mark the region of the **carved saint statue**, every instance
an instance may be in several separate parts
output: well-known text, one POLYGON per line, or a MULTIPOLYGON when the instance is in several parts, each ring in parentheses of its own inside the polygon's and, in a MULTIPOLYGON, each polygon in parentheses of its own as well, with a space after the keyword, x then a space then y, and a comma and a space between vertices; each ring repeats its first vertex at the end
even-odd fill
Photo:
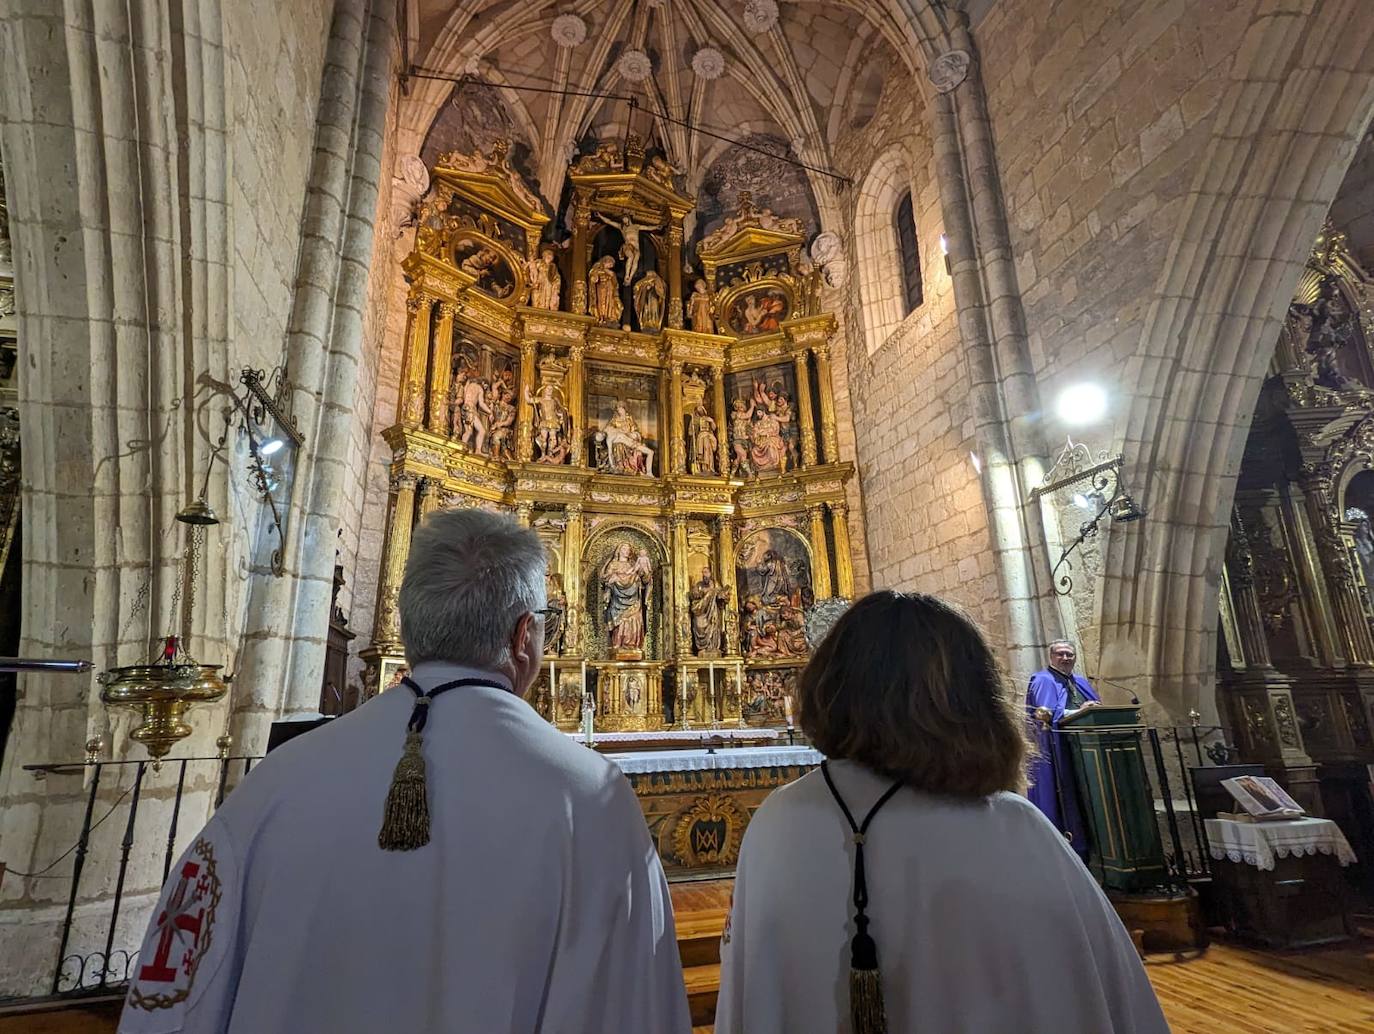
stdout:
POLYGON ((464 363, 453 374, 445 401, 449 437, 456 440, 462 438, 464 427, 462 411, 465 388, 471 372, 464 363))
POLYGON ((476 378, 469 378, 463 386, 462 404, 461 409, 464 428, 461 441, 466 447, 470 441, 473 452, 482 453, 493 413, 488 401, 486 388, 482 381, 476 378))
POLYGON ((555 259, 555 249, 548 244, 541 248, 538 256, 528 259, 526 268, 530 289, 529 303, 532 307, 555 311, 560 308, 561 278, 555 259))
POLYGON ((645 476, 653 476, 654 449, 647 445, 637 423, 623 401, 617 400, 611 417, 607 419, 597 436, 606 451, 608 468, 615 473, 633 474, 645 476))
POLYGON ((714 582, 709 564, 703 564, 700 578, 690 586, 689 595, 693 649, 697 656, 716 656, 720 654, 722 638, 722 610, 729 597, 728 590, 714 582))
POLYGON ((512 458, 512 442, 516 417, 516 409, 512 389, 499 380, 494 382, 490 390, 492 417, 488 439, 489 455, 496 460, 507 461, 512 458))
POLYGON ((658 228, 647 224, 636 224, 628 213, 622 216, 618 224, 612 223, 604 219, 599 219, 603 224, 618 229, 622 237, 622 243, 619 254, 624 263, 623 283, 627 286, 631 284, 639 269, 641 251, 640 232, 658 228))
POLYGON ((619 325, 623 311, 617 280, 614 269, 614 259, 610 256, 604 256, 593 265, 588 275, 588 291, 590 311, 600 325, 619 325))
POLYGON ((529 388, 525 387, 525 402, 534 408, 534 444, 540 453, 535 459, 541 463, 562 464, 569 452, 569 413, 560 396, 558 388, 552 383, 547 382, 541 385, 538 396, 531 395, 529 388))
POLYGON ((647 332, 656 332, 662 327, 666 286, 661 276, 656 272, 651 270, 644 275, 634 287, 634 302, 641 330, 647 332))
POLYGON ((751 421, 755 407, 753 403, 737 397, 733 402, 730 418, 730 440, 731 450, 730 475, 746 476, 751 473, 750 450, 752 431, 751 421))
POLYGON ((561 575, 550 572, 546 574, 546 590, 549 612, 546 617, 545 628, 545 656, 557 656, 562 654, 565 629, 565 619, 567 607, 566 596, 563 588, 561 575))
POLYGON ((715 333, 716 328, 712 300, 707 290, 706 282, 699 278, 694 285, 693 292, 688 302, 688 314, 690 326, 694 332, 703 333, 715 333))
POLYGON ((614 658, 635 659, 642 657, 646 638, 648 598, 654 571, 647 555, 643 550, 636 551, 627 543, 621 542, 611 557, 606 560, 599 571, 600 591, 608 644, 614 658))
POLYGON ((692 473, 699 475, 714 475, 718 473, 718 450, 717 423, 710 415, 703 403, 698 403, 692 415, 692 439, 693 443, 692 466, 692 473))

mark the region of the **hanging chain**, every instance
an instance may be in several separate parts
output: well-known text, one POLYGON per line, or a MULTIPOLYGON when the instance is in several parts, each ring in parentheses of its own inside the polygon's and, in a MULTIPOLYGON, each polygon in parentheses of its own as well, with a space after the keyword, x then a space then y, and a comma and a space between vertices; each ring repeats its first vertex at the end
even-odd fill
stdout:
POLYGON ((187 574, 187 595, 185 609, 186 634, 182 643, 182 650, 188 662, 192 664, 198 663, 189 649, 188 643, 194 633, 194 629, 190 627, 194 617, 196 590, 200 574, 205 529, 203 525, 191 525, 188 539, 187 574))

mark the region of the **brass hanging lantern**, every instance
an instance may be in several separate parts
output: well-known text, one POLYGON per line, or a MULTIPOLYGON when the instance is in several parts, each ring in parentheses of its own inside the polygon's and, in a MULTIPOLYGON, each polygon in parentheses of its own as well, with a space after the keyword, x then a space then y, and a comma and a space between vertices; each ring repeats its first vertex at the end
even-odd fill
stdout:
MULTIPOLYGON (((192 728, 184 719, 192 705, 217 701, 227 693, 230 677, 220 675, 221 665, 200 665, 184 648, 179 636, 169 635, 162 640, 162 657, 155 662, 110 668, 98 676, 102 702, 111 707, 128 707, 139 714, 141 721, 130 733, 131 739, 143 745, 157 766, 177 743, 191 734, 192 728)), ((205 498, 210 474, 207 468, 206 485, 199 497, 175 514, 178 521, 188 526, 185 568, 179 570, 172 610, 176 612, 183 583, 188 587, 181 616, 184 626, 190 627, 205 527, 221 523, 205 498)))
POLYGON ((142 744, 153 759, 159 760, 167 755, 173 746, 193 731, 184 718, 189 708, 198 703, 211 703, 222 698, 228 690, 229 678, 220 675, 221 665, 206 665, 182 661, 177 638, 173 636, 165 640, 162 662, 112 668, 97 677, 102 687, 101 699, 108 706, 130 707, 140 713, 141 723, 129 734, 132 739, 142 744))

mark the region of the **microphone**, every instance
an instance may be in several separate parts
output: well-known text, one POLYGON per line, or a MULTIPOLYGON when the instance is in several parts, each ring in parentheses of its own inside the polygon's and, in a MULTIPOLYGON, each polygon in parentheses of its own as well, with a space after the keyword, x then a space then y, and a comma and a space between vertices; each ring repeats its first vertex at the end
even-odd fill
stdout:
POLYGON ((1091 683, 1101 683, 1123 691, 1129 695, 1133 706, 1140 706, 1140 701, 1135 692, 1125 686, 1108 679, 1099 677, 1095 678, 1084 672, 1084 676, 1091 683))

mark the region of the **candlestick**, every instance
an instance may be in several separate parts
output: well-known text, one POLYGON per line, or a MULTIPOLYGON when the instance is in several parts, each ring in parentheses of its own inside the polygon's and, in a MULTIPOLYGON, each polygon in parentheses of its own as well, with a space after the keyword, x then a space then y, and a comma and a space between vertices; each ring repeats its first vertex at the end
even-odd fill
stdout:
POLYGON ((707 720, 713 727, 716 722, 714 661, 708 661, 709 685, 707 720))

